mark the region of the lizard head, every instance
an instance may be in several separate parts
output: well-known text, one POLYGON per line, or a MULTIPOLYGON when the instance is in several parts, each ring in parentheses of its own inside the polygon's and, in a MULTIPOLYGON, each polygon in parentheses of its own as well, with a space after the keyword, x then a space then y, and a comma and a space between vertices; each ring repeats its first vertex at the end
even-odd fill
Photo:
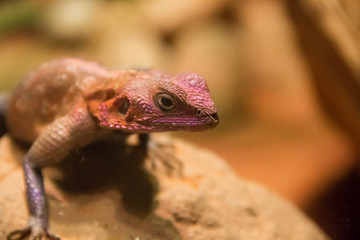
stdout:
POLYGON ((102 102, 98 102, 97 107, 92 112, 94 116, 98 119, 101 127, 112 129, 117 129, 128 132, 143 133, 184 130, 185 131, 197 131, 209 129, 215 127, 219 121, 216 108, 210 95, 208 87, 204 79, 200 76, 196 74, 190 73, 183 74, 172 77, 159 71, 138 72, 133 71, 131 76, 117 89, 110 87, 101 95, 105 96, 102 102))

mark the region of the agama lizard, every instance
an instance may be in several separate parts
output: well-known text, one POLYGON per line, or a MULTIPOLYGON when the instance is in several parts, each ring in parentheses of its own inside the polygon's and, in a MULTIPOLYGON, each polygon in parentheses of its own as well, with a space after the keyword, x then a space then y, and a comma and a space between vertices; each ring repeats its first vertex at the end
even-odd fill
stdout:
POLYGON ((22 239, 30 235, 31 239, 60 239, 48 231, 48 211, 43 182, 42 168, 59 162, 77 148, 85 146, 92 142, 110 135, 115 131, 126 136, 130 134, 141 134, 140 140, 146 145, 148 140, 147 135, 152 132, 173 131, 183 130, 188 131, 206 130, 215 127, 219 121, 217 111, 209 93, 208 86, 202 77, 193 73, 187 73, 174 76, 155 70, 146 71, 126 70, 110 71, 96 63, 74 58, 65 58, 51 61, 43 64, 28 75, 10 97, 6 108, 6 123, 9 133, 17 140, 33 143, 26 154, 23 163, 26 187, 26 192, 29 214, 28 226, 23 229, 14 231, 8 235, 8 239, 22 239))

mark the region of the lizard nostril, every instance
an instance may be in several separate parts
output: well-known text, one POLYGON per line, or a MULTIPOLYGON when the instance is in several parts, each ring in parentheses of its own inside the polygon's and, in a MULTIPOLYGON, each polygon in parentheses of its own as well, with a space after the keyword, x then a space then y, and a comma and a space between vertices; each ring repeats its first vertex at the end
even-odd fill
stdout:
POLYGON ((213 120, 213 121, 217 123, 219 120, 218 114, 216 113, 215 113, 211 115, 211 117, 213 120))
POLYGON ((219 122, 219 118, 217 114, 218 113, 214 113, 214 114, 209 115, 209 117, 211 120, 211 122, 209 124, 213 127, 217 126, 219 122))

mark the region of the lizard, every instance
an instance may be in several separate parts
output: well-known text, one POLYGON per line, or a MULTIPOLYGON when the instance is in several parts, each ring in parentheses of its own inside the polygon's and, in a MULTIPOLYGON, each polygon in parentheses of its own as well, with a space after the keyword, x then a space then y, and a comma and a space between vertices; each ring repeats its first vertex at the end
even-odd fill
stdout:
POLYGON ((52 60, 41 65, 29 73, 14 91, 7 100, 5 118, 7 130, 14 139, 31 144, 22 162, 26 191, 26 196, 29 214, 28 224, 25 228, 13 231, 8 235, 7 239, 23 239, 29 236, 33 240, 48 239, 61 239, 49 231, 48 208, 43 181, 42 168, 60 162, 73 151, 112 134, 121 134, 125 136, 132 134, 139 134, 140 143, 147 147, 149 143, 148 134, 155 132, 174 131, 199 131, 213 128, 219 124, 219 118, 207 84, 203 77, 194 73, 185 73, 172 76, 159 70, 110 70, 95 62, 70 57, 52 60))

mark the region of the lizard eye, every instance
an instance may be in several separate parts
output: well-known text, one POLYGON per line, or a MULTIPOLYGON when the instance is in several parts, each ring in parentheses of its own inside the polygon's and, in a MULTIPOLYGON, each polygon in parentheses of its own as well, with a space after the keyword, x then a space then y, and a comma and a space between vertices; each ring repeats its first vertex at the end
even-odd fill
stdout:
POLYGON ((199 117, 201 117, 205 116, 205 114, 204 110, 200 109, 196 109, 195 111, 195 115, 199 117))
POLYGON ((158 93, 155 97, 155 104, 162 110, 167 112, 171 111, 175 109, 177 105, 175 100, 169 94, 163 93, 158 93))

